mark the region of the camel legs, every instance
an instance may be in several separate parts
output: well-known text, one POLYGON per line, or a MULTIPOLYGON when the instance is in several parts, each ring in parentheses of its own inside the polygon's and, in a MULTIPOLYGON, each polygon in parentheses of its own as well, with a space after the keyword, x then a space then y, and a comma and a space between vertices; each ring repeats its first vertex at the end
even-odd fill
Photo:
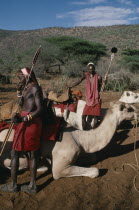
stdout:
POLYGON ((53 177, 54 179, 58 179, 63 177, 67 177, 82 176, 86 176, 92 178, 94 178, 98 176, 99 175, 99 171, 96 167, 92 167, 88 168, 75 166, 73 165, 74 166, 67 165, 63 165, 63 162, 57 161, 56 162, 54 161, 52 169, 53 175, 53 177))

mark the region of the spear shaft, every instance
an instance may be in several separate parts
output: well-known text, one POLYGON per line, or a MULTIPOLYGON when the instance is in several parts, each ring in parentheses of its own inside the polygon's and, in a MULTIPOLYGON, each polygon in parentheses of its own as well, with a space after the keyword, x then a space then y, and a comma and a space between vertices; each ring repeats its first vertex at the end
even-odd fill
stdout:
POLYGON ((105 74, 103 82, 102 81, 101 91, 104 91, 104 89, 106 82, 107 78, 110 68, 112 61, 114 58, 116 51, 117 53, 117 48, 113 47, 111 50, 112 53, 111 56, 110 62, 107 70, 105 74))

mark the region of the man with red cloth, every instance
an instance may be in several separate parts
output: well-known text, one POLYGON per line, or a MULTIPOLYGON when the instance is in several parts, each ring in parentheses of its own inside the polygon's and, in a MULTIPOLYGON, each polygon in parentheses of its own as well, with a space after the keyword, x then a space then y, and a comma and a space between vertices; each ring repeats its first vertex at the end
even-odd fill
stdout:
POLYGON ((102 79, 96 72, 94 63, 90 62, 87 66, 87 70, 81 79, 75 83, 72 87, 73 87, 79 84, 85 79, 86 79, 85 94, 86 92, 86 104, 83 111, 82 122, 83 129, 85 130, 87 129, 86 125, 91 123, 91 122, 94 117, 94 126, 95 128, 98 122, 98 118, 101 114, 101 102, 99 92, 101 87, 102 79))
POLYGON ((17 172, 19 164, 19 156, 25 152, 25 153, 29 158, 30 175, 31 175, 30 181, 29 185, 24 185, 21 187, 21 191, 24 191, 30 193, 36 193, 37 191, 36 183, 35 178, 36 180, 37 160, 37 153, 40 146, 40 139, 42 131, 42 123, 41 116, 43 108, 43 96, 41 87, 39 86, 35 76, 34 72, 32 71, 28 68, 22 68, 18 73, 18 77, 20 81, 18 85, 17 96, 19 99, 20 104, 22 107, 22 111, 20 115, 16 114, 12 119, 13 124, 14 123, 19 123, 16 130, 15 129, 15 134, 12 147, 11 156, 11 182, 9 185, 5 185, 1 187, 1 191, 10 192, 16 192, 19 190, 17 184, 17 172), (26 85, 26 89, 24 95, 23 97, 22 95, 22 90, 23 90, 26 85))

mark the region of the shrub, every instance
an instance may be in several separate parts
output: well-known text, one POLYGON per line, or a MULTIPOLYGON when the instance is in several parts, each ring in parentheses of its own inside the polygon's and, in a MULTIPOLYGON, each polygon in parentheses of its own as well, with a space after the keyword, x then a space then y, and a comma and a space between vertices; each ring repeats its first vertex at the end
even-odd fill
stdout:
POLYGON ((67 90, 67 78, 63 76, 64 77, 59 78, 61 79, 51 80, 50 85, 51 88, 52 86, 53 91, 58 94, 64 93, 63 92, 66 88, 67 90))
POLYGON ((123 56, 121 60, 120 61, 121 66, 128 68, 130 71, 134 73, 139 72, 139 50, 133 49, 126 49, 124 50, 123 50, 122 54, 123 56))
POLYGON ((137 87, 137 82, 134 78, 133 80, 133 75, 131 73, 123 71, 119 71, 109 75, 108 82, 105 86, 105 90, 121 91, 128 90, 126 89, 131 90, 138 88, 137 87))
POLYGON ((82 76, 83 72, 83 65, 79 64, 78 62, 74 60, 70 60, 69 62, 65 64, 62 68, 62 74, 67 77, 72 77, 76 78, 74 77, 78 77, 82 76))
MULTIPOLYGON (((108 68, 110 64, 110 57, 107 56, 107 57, 104 58, 104 57, 99 61, 96 67, 96 71, 103 77, 108 69, 108 68)), ((112 74, 116 72, 119 72, 121 68, 117 63, 117 58, 115 55, 115 57, 111 63, 110 69, 109 70, 109 74, 112 74)))

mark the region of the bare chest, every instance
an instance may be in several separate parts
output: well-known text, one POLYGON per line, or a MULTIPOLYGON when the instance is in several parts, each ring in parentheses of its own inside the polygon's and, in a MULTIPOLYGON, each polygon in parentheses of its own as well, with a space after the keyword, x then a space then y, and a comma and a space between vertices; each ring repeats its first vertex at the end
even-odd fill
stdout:
POLYGON ((28 89, 24 95, 24 100, 29 100, 34 98, 34 95, 32 90, 31 89, 30 87, 29 91, 28 89))

